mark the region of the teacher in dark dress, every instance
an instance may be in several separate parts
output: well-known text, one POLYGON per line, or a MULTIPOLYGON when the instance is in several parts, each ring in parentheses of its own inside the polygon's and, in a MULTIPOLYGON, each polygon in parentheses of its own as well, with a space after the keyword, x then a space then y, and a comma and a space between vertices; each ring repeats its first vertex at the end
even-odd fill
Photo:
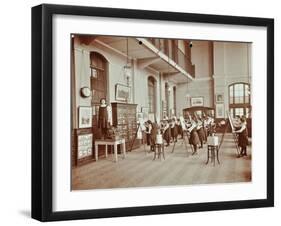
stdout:
POLYGON ((98 128, 102 129, 101 130, 102 138, 103 140, 107 135, 107 131, 109 127, 109 122, 108 107, 104 98, 103 97, 100 101, 99 113, 98 120, 98 128))

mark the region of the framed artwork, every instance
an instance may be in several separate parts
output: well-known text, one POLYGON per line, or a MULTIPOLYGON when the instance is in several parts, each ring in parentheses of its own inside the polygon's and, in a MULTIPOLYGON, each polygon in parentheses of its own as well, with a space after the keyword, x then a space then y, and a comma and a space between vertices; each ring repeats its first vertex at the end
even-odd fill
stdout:
POLYGON ((90 107, 84 106, 80 106, 79 109, 79 128, 90 128, 92 125, 92 107, 88 106, 90 107))
POLYGON ((216 104, 216 118, 225 118, 224 104, 216 104))
MULTIPOLYGON (((266 207, 274 206, 274 20, 269 18, 259 18, 152 11, 43 4, 32 8, 32 218, 42 221, 50 221, 172 213, 266 207), (248 112, 251 118, 247 118, 247 125, 254 125, 249 130, 250 145, 236 144, 234 128, 223 136, 231 145, 221 144, 217 155, 218 165, 206 164, 207 156, 207 146, 203 143, 203 150, 195 156, 189 145, 182 145, 184 141, 165 147, 165 159, 153 158, 152 152, 143 157, 143 151, 133 151, 141 147, 136 139, 137 117, 145 119, 153 118, 161 122, 165 110, 173 108, 179 116, 187 106, 185 92, 191 96, 191 106, 198 110, 203 107, 212 108, 216 102, 216 115, 223 118, 224 112, 234 112, 241 115, 248 112), (99 158, 95 155, 99 145, 95 143, 96 137, 101 129, 106 130, 107 120, 111 115, 101 111, 102 116, 97 117, 92 108, 83 106, 99 106, 100 97, 106 97, 107 104, 112 106, 112 125, 117 128, 121 136, 126 137, 130 142, 106 140, 102 141, 105 146, 114 145, 114 161, 107 154, 107 148, 99 149, 99 158), (227 85, 231 96, 228 105, 223 105, 223 94, 214 95, 210 90, 218 90, 227 85), (199 71, 215 70, 209 73, 214 82, 211 86, 208 78, 202 80, 195 67, 206 67, 199 71), (199 54, 196 59, 204 59, 205 62, 193 64, 187 54, 199 54), (242 66, 238 68, 245 77, 230 77, 237 74, 237 66, 230 63, 234 60, 242 66), (84 87, 89 87, 93 94, 82 97, 80 91, 84 87), (88 167, 86 171, 76 164, 77 159, 88 167), (166 167, 168 160, 175 170, 169 172, 166 167), (129 170, 112 170, 127 165, 129 170), (217 166, 224 169, 217 178, 217 166), (244 168, 235 169, 238 160, 244 168), (166 92, 168 85, 173 88, 173 92, 166 92), (213 60, 214 55, 225 60, 213 60), (169 54, 172 46, 175 54, 169 54), (130 87, 122 85, 129 81, 130 87), (190 52, 190 47, 199 50, 190 52), (159 172, 156 180, 152 176, 159 172), (190 167, 183 170, 176 167, 190 167), (142 105, 141 114, 137 113, 142 105), (112 174, 106 174, 103 168, 112 174), (119 144, 122 151, 118 153, 119 144)), ((221 138, 222 134, 218 132, 217 137, 221 138)), ((209 116, 210 123, 215 121, 209 116)))
POLYGON ((148 120, 149 116, 149 108, 147 107, 143 107, 142 106, 141 111, 143 114, 143 118, 145 121, 148 120))
POLYGON ((137 112, 137 119, 143 119, 144 118, 143 113, 144 112, 137 112))
POLYGON ((204 97, 191 97, 191 106, 193 107, 200 106, 204 106, 204 97))
POLYGON ((216 103, 223 103, 224 101, 224 96, 221 92, 220 94, 216 94, 216 103))
POLYGON ((115 99, 119 101, 128 102, 130 99, 130 87, 122 84, 116 84, 116 86, 115 99))

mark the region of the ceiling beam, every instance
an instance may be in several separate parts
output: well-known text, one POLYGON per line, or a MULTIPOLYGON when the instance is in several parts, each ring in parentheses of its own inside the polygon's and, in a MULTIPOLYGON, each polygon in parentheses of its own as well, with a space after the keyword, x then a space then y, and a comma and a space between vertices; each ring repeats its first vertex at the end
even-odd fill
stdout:
POLYGON ((161 60, 161 58, 159 57, 150 57, 152 58, 148 58, 140 59, 138 61, 138 66, 142 69, 148 67, 148 66, 161 60))

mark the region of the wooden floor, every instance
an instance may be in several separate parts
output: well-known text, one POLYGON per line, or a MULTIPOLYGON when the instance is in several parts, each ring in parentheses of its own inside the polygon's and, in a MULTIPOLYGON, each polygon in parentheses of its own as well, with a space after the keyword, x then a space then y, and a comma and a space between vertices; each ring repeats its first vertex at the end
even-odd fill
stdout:
POLYGON ((219 153, 220 163, 213 166, 212 162, 206 165, 207 153, 205 144, 204 149, 199 149, 198 155, 191 155, 191 150, 188 144, 188 153, 181 139, 176 145, 174 153, 171 153, 173 145, 165 149, 166 158, 161 160, 159 159, 153 160, 154 153, 145 153, 143 146, 140 148, 127 153, 127 157, 123 160, 120 154, 118 163, 113 162, 113 156, 109 155, 107 159, 103 158, 99 159, 99 161, 90 163, 82 166, 76 167, 72 169, 72 190, 93 189, 118 188, 156 186, 183 185, 218 183, 251 182, 251 147, 248 146, 248 157, 237 158, 237 152, 231 134, 226 134, 219 153))

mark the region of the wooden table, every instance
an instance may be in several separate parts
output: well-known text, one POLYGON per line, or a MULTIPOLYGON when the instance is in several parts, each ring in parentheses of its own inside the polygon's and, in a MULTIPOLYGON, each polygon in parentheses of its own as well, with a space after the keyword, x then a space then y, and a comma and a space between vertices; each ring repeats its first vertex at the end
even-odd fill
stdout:
POLYGON ((95 140, 95 158, 97 162, 98 160, 98 146, 101 145, 105 145, 105 153, 106 159, 108 156, 108 145, 110 145, 114 146, 114 157, 116 163, 118 161, 117 148, 118 144, 120 144, 122 146, 123 158, 127 157, 126 156, 126 150, 125 139, 111 140, 113 139, 106 139, 104 140, 95 140))

